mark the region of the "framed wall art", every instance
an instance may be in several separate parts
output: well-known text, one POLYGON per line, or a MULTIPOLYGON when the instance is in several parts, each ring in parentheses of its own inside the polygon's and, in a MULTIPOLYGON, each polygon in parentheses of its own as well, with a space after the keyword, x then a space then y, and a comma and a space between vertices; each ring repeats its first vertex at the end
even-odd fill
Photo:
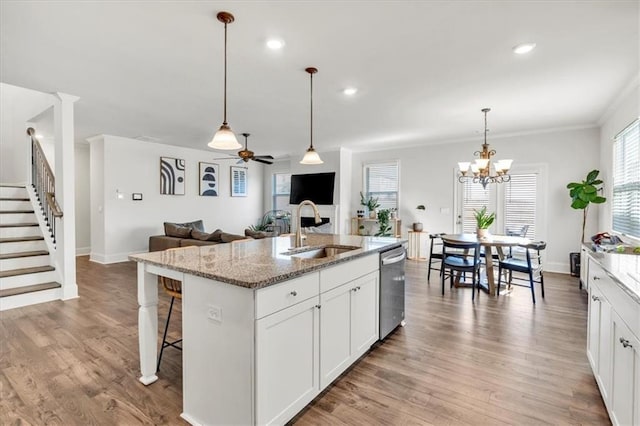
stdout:
POLYGON ((173 195, 185 195, 185 160, 167 157, 160 157, 160 194, 173 195))
POLYGON ((199 164, 199 196, 219 196, 219 165, 211 163, 201 162, 199 164))
POLYGON ((247 189, 248 185, 247 174, 247 168, 231 166, 231 197, 247 196, 247 189))

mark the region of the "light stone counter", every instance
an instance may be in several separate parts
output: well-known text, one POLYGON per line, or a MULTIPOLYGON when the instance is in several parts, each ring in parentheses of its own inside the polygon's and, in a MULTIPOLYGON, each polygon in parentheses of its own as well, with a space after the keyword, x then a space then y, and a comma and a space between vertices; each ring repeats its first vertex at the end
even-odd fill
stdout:
POLYGON ((589 255, 594 259, 623 291, 633 299, 636 303, 640 304, 640 256, 632 254, 621 254, 609 252, 595 252, 589 247, 590 251, 589 255))
POLYGON ((257 289, 281 282, 322 268, 388 249, 406 241, 402 239, 387 237, 371 237, 346 235, 308 234, 304 248, 291 249, 294 245, 294 235, 205 246, 195 246, 166 251, 153 252, 128 256, 132 260, 248 288, 257 289), (299 258, 290 255, 325 245, 344 246, 356 246, 360 248, 337 255, 323 258, 299 258))

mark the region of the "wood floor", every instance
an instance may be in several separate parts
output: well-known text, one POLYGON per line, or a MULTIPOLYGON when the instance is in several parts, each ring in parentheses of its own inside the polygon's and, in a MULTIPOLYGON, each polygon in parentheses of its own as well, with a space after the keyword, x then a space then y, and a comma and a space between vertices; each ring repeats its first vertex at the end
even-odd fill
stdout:
MULTIPOLYGON (((380 424, 397 425, 428 424, 440 425, 557 424, 610 424, 585 354, 587 296, 578 289, 577 279, 557 274, 547 274, 546 298, 533 307, 528 289, 517 287, 508 297, 492 298, 483 293, 472 304, 470 289, 454 289, 441 296, 437 274, 427 284, 425 263, 407 262, 407 324, 378 345, 293 420, 297 425, 363 425, 380 424)), ((133 262, 101 266, 79 257, 77 279, 81 297, 75 300, 43 304, 0 313, 0 425, 89 425, 186 424, 179 418, 182 403, 181 352, 169 348, 165 352, 158 382, 147 387, 138 382, 139 371, 137 329, 136 272, 133 262)), ((161 291, 160 316, 165 319, 169 299, 161 291)), ((179 307, 172 322, 174 338, 179 336, 179 307)))

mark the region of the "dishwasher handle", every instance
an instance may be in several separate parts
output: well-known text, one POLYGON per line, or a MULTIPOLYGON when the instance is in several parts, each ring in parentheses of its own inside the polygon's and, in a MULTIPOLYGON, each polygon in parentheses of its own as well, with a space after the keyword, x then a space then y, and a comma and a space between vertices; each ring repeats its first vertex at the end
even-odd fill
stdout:
POLYGON ((382 263, 383 265, 387 265, 396 263, 400 262, 406 258, 406 251, 403 250, 401 254, 399 256, 382 258, 382 263))

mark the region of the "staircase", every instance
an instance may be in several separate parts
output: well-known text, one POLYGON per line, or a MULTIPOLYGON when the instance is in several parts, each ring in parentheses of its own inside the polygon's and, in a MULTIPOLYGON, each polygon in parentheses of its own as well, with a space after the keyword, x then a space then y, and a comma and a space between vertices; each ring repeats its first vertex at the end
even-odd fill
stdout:
POLYGON ((22 186, 0 184, 0 311, 28 305, 61 299, 62 294, 61 285, 57 280, 59 275, 53 266, 48 248, 34 211, 34 207, 30 201, 26 188, 22 186))

